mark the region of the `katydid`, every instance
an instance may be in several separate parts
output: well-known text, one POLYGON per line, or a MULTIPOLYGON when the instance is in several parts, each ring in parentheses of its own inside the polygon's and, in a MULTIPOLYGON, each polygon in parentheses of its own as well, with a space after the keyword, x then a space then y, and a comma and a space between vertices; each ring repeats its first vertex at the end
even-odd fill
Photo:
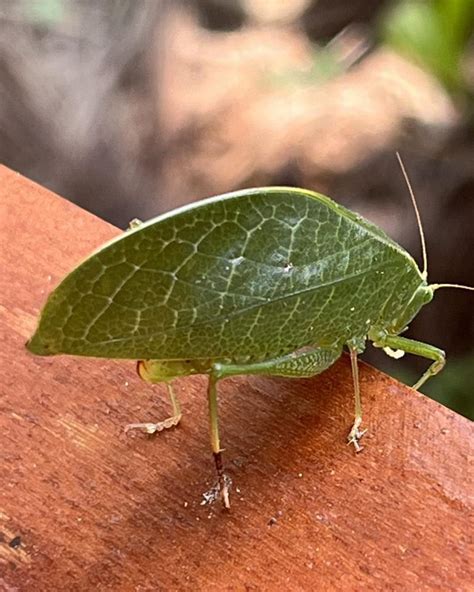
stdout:
POLYGON ((218 426, 217 385, 222 378, 243 374, 308 378, 325 370, 339 358, 344 346, 348 347, 352 366, 355 400, 355 419, 347 440, 359 451, 362 419, 357 360, 367 340, 394 356, 407 352, 433 361, 413 388, 418 388, 445 366, 445 354, 441 349, 399 335, 440 287, 474 288, 449 284, 428 284, 426 248, 416 203, 402 164, 420 229, 423 254, 423 271, 419 270, 414 258, 376 226, 323 195, 297 188, 269 187, 242 190, 193 203, 134 227, 105 245, 72 271, 49 296, 40 318, 38 329, 26 346, 37 355, 65 354, 138 360, 138 372, 145 381, 167 384, 174 414, 162 422, 129 425, 153 433, 178 424, 182 412, 170 382, 175 378, 195 374, 207 374, 211 444, 218 475, 217 493, 229 508, 229 480, 224 472, 218 426))

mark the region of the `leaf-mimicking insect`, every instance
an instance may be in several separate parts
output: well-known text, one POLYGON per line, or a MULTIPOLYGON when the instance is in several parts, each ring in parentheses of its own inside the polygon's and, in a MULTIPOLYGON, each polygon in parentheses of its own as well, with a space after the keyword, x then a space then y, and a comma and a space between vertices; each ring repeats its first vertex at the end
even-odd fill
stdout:
POLYGON ((338 359, 344 346, 350 351, 355 395, 355 420, 348 438, 358 452, 363 431, 357 364, 357 355, 363 351, 367 340, 392 355, 415 354, 433 361, 413 388, 418 388, 446 364, 443 350, 399 335, 439 287, 464 287, 450 284, 428 284, 425 246, 421 227, 424 267, 421 272, 411 256, 379 228, 325 196, 299 188, 271 187, 244 190, 207 199, 178 209, 133 228, 101 248, 69 274, 50 295, 41 315, 38 328, 26 347, 37 355, 70 354, 74 355, 138 360, 138 374, 150 383, 166 382, 173 407, 173 416, 160 423, 131 424, 128 428, 140 428, 150 433, 178 424, 182 411, 170 385, 173 378, 195 374, 207 374, 211 442, 218 475, 216 490, 227 508, 229 504, 229 480, 224 473, 218 428, 217 381, 238 374, 257 374, 307 378, 325 370, 338 359))

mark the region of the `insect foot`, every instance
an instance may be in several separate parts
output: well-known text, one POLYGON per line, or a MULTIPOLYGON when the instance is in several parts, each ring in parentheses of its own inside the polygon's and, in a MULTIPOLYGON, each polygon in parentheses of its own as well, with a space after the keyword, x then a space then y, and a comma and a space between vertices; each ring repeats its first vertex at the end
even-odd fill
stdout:
POLYGON ((133 230, 139 228, 143 225, 143 221, 137 218, 135 218, 129 221, 128 231, 133 230))
POLYGON ((182 415, 178 414, 179 415, 174 415, 160 422, 156 423, 138 423, 130 424, 126 425, 124 429, 125 433, 137 429, 142 431, 148 434, 152 434, 163 431, 163 430, 172 428, 178 425, 181 419, 182 415))
POLYGON ((367 429, 360 430, 360 426, 362 421, 362 417, 357 417, 347 438, 348 445, 353 444, 356 453, 362 452, 363 448, 360 444, 360 440, 364 435, 367 431, 367 429))
POLYGON ((206 492, 202 494, 203 499, 200 505, 209 505, 217 501, 217 499, 221 498, 223 505, 225 509, 230 509, 230 492, 232 484, 231 478, 226 474, 222 473, 216 483, 211 489, 206 492))

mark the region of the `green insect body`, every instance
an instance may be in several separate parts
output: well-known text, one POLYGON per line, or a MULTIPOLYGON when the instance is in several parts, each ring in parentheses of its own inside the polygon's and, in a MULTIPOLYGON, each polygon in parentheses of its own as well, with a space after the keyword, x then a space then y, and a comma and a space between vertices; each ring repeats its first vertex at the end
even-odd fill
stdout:
MULTIPOLYGON (((223 470, 218 432, 216 382, 228 376, 240 374, 260 374, 303 377, 318 374, 335 362, 346 345, 351 354, 356 402, 356 419, 348 439, 359 449, 361 415, 356 355, 363 351, 367 338, 379 347, 415 353, 434 361, 416 387, 444 367, 444 353, 437 348, 398 336, 425 303, 430 301, 438 285, 427 285, 426 277, 409 254, 373 224, 322 195, 300 189, 273 187, 244 190, 204 200, 161 216, 132 229, 94 253, 63 280, 51 294, 43 310, 37 331, 26 347, 38 355, 66 354, 139 360, 139 375, 151 382, 169 382, 176 377, 197 374, 209 374, 208 391, 212 446, 219 478, 218 489, 228 507, 229 484, 223 470)), ((181 416, 179 405, 169 385, 175 415, 158 424, 131 424, 151 432, 175 425, 181 416)))

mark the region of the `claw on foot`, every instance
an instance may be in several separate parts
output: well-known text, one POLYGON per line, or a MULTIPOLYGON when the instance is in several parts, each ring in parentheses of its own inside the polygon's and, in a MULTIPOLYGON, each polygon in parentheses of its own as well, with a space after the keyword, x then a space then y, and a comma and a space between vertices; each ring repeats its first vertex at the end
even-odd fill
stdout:
POLYGON ((181 419, 182 415, 181 414, 172 416, 160 422, 156 423, 140 423, 128 424, 124 429, 125 433, 129 432, 128 431, 137 429, 142 431, 148 434, 152 434, 163 431, 163 430, 172 428, 178 425, 181 419))
POLYGON ((367 431, 367 429, 360 430, 360 426, 362 422, 362 418, 358 417, 355 421, 351 430, 347 438, 348 445, 353 444, 356 453, 359 453, 364 448, 360 444, 361 439, 367 431))
POLYGON ((200 505, 209 505, 217 501, 217 499, 221 498, 223 504, 226 509, 230 509, 230 490, 232 485, 232 481, 230 477, 225 474, 221 474, 217 482, 211 489, 206 492, 202 494, 203 499, 200 505))

